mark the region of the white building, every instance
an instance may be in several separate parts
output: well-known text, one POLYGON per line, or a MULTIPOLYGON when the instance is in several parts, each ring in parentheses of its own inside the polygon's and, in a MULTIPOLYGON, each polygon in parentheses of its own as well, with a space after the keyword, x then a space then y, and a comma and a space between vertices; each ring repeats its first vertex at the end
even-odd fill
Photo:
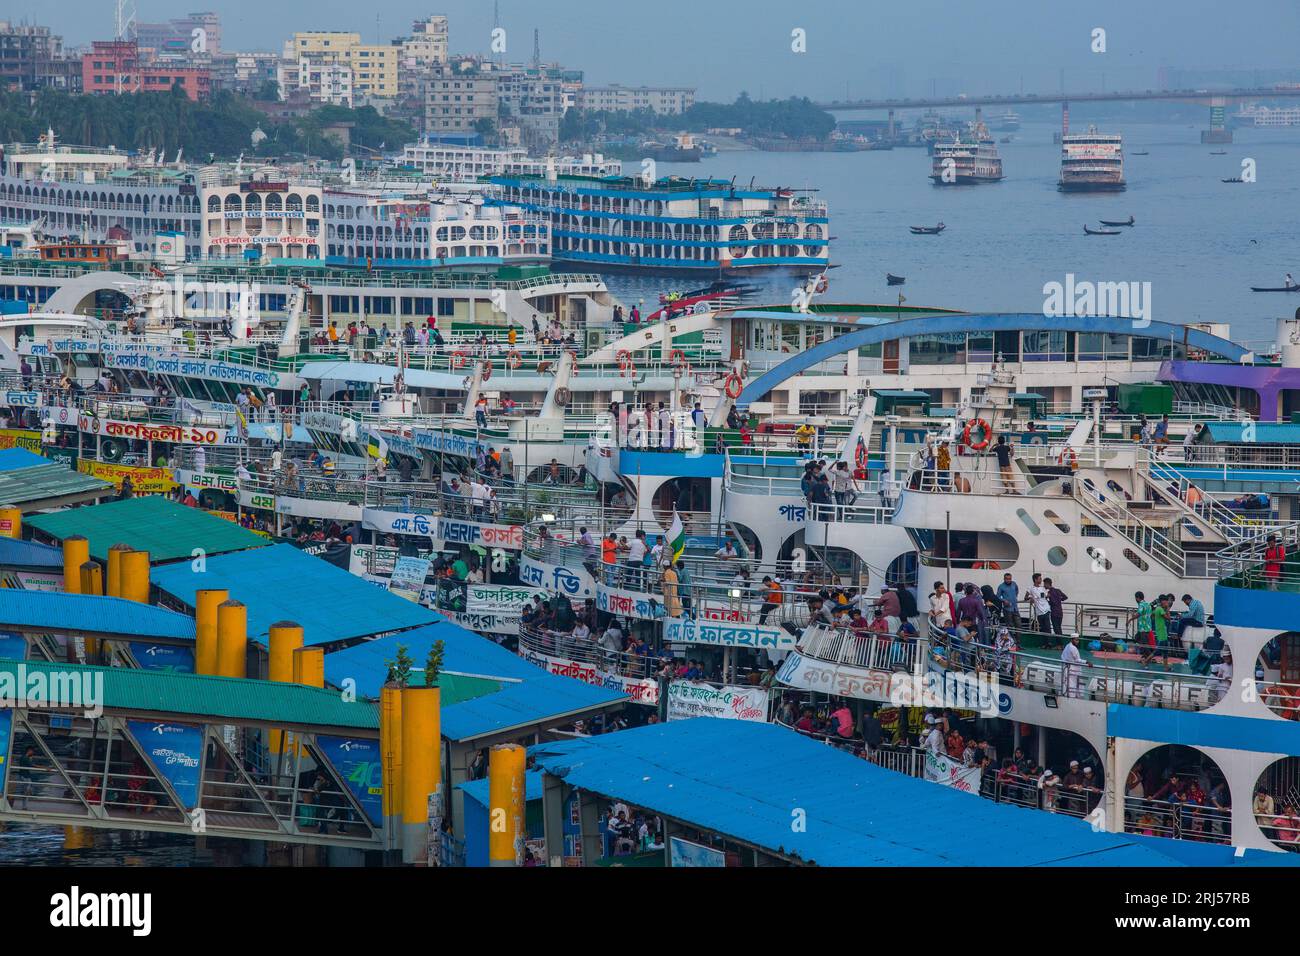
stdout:
POLYGON ((624 87, 616 84, 603 87, 587 87, 577 91, 575 97, 577 107, 585 111, 600 111, 617 112, 647 109, 662 115, 679 115, 695 104, 695 89, 683 87, 624 87))
POLYGON ((325 61, 308 57, 299 57, 296 62, 280 65, 279 72, 280 99, 287 99, 292 90, 306 90, 312 100, 329 105, 353 107, 353 75, 351 67, 341 62, 325 61))

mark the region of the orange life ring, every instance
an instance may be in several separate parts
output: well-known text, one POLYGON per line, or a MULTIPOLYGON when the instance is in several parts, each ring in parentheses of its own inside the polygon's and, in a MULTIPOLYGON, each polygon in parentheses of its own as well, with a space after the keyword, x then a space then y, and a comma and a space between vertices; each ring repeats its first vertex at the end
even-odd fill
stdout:
POLYGON ((629 350, 623 349, 617 352, 616 357, 620 371, 626 372, 628 368, 632 365, 632 356, 629 350))
POLYGON ((481 377, 481 381, 487 382, 491 378, 492 370, 492 366, 490 361, 485 361, 482 366, 481 377))
POLYGON ((1078 464, 1077 455, 1073 447, 1067 445, 1058 457, 1058 464, 1067 465, 1074 471, 1078 471, 1078 464))
POLYGON ((855 462, 858 469, 865 469, 868 461, 868 453, 864 442, 859 439, 855 452, 855 462))
POLYGON ((733 400, 737 399, 743 391, 743 383, 739 375, 733 372, 728 375, 724 386, 726 395, 733 400))
POLYGON ((673 367, 684 367, 688 364, 685 356, 682 350, 674 348, 670 353, 669 360, 673 367))
POLYGON ((463 350, 458 349, 452 353, 450 361, 452 369, 458 369, 464 366, 468 359, 467 353, 463 350))
POLYGON ((986 420, 979 418, 972 418, 966 423, 962 435, 962 444, 976 451, 981 451, 988 447, 991 441, 992 431, 991 427, 986 420), (981 429, 982 439, 977 443, 971 440, 972 432, 977 427, 981 429))
POLYGON ((518 350, 512 348, 508 353, 506 359, 506 364, 508 368, 512 370, 517 369, 522 365, 522 357, 518 350))
POLYGON ((972 569, 979 569, 1000 570, 1001 568, 1000 563, 995 561, 977 561, 972 564, 972 569))

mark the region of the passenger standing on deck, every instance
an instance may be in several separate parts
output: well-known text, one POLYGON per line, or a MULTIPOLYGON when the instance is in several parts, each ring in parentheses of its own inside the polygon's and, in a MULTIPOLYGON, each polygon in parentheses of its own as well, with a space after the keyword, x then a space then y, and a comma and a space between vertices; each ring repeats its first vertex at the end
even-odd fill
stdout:
POLYGON ((1064 612, 1063 605, 1068 599, 1068 595, 1054 586, 1052 579, 1046 577, 1042 583, 1046 589, 1050 612, 1051 633, 1059 636, 1063 634, 1063 616, 1064 612))
POLYGON ((1264 576, 1267 589, 1276 590, 1280 581, 1286 556, 1285 546, 1279 544, 1275 533, 1267 536, 1264 558, 1264 576))
POLYGON ((763 576, 762 583, 765 589, 764 596, 765 600, 760 609, 759 624, 765 624, 770 613, 780 607, 784 600, 783 591, 780 584, 768 576, 763 576))
POLYGON ((987 643, 987 636, 989 623, 983 600, 973 584, 966 584, 964 596, 958 601, 956 610, 958 619, 969 618, 977 627, 980 643, 987 643))
POLYGON ((1000 615, 1004 624, 1010 627, 1020 628, 1020 619, 1018 611, 1019 598, 1019 588, 1010 572, 1004 574, 1003 580, 996 590, 995 596, 999 604, 1000 615))
POLYGON ((1068 697, 1076 698, 1082 696, 1080 692, 1080 680, 1082 665, 1082 658, 1077 645, 1078 641, 1078 634, 1072 634, 1066 643, 1061 655, 1064 686, 1068 697))
POLYGON ((1005 435, 999 435, 994 448, 994 453, 997 459, 1004 493, 1011 494, 1018 494, 1013 468, 1013 449, 1007 444, 1005 435))
POLYGON ((1027 590, 1024 600, 1029 604, 1035 632, 1046 634, 1051 633, 1050 624, 1050 603, 1041 573, 1034 573, 1032 577, 1032 586, 1027 590))

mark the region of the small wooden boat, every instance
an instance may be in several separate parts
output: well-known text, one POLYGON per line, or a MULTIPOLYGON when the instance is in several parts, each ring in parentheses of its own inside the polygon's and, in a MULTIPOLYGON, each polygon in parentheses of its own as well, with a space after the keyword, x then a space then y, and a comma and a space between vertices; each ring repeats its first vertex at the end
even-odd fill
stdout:
POLYGON ((901 285, 905 283, 905 277, 893 275, 888 272, 886 276, 887 280, 887 284, 891 286, 901 285))
POLYGON ((1280 287, 1251 287, 1251 291, 1256 292, 1278 292, 1289 293, 1300 292, 1300 284, 1280 287))
POLYGON ((1228 178, 1221 179, 1221 182, 1226 183, 1241 183, 1245 181, 1240 177, 1232 177, 1228 178))
POLYGON ((1127 221, 1116 221, 1100 220, 1101 225, 1108 227, 1130 227, 1135 225, 1135 218, 1131 215, 1127 221))
POLYGON ((917 235, 936 235, 942 232, 946 227, 943 222, 939 222, 938 224, 932 227, 928 226, 913 226, 909 227, 912 234, 917 235))
POLYGON ((1109 229, 1093 230, 1086 225, 1084 227, 1085 234, 1090 235, 1121 235, 1120 230, 1107 230, 1109 229))
POLYGON ((1141 156, 1145 156, 1149 155, 1149 151, 1136 151, 1131 153, 1128 155, 1141 156))
POLYGON ((1210 151, 1210 155, 1226 155, 1228 151, 1224 150, 1217 151, 1210 151))

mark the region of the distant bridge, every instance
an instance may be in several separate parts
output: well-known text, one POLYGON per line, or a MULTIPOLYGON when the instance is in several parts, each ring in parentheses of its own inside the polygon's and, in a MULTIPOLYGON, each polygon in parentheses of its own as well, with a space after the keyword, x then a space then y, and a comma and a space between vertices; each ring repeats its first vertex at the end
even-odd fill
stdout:
POLYGON ((1178 100, 1207 102, 1211 105, 1222 105, 1224 101, 1273 97, 1300 97, 1300 87, 1268 88, 1239 88, 1227 90, 1160 90, 1100 92, 991 94, 924 98, 904 98, 821 102, 814 105, 828 111, 922 109, 943 107, 1017 105, 1040 103, 1061 103, 1099 101, 1178 100))

